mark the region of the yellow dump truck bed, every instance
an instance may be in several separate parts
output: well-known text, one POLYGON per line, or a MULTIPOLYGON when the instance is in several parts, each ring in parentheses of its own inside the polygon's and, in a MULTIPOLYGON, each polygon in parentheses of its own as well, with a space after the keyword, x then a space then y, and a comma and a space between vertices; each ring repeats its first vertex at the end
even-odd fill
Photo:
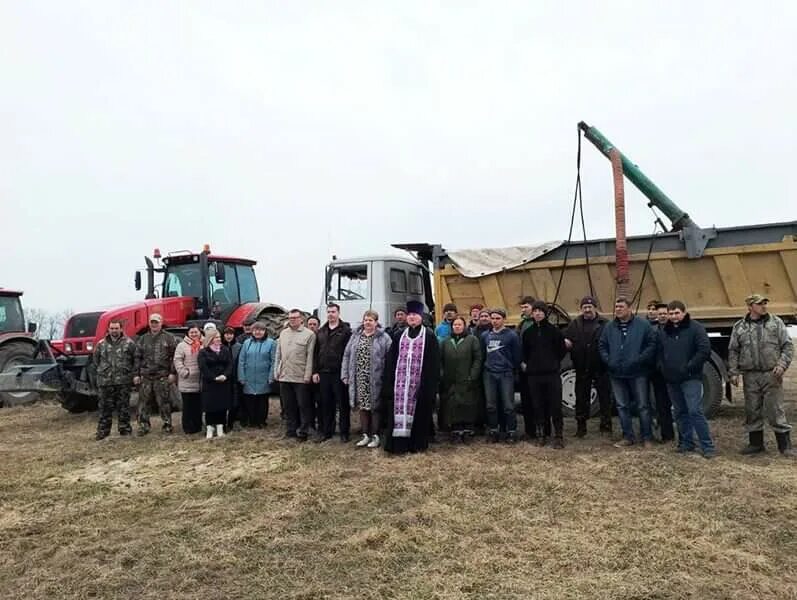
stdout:
MULTIPOLYGON (((770 312, 780 316, 789 323, 797 323, 797 221, 719 229, 701 257, 689 259, 678 233, 629 238, 631 289, 643 309, 651 298, 666 301, 680 299, 686 303, 691 314, 714 330, 729 328, 740 316, 746 314, 745 297, 756 291, 770 296, 770 312)), ((579 300, 588 293, 596 297, 604 314, 612 313, 615 292, 615 239, 604 239, 553 245, 531 259, 474 274, 471 268, 466 275, 457 263, 458 252, 448 252, 440 246, 427 246, 434 265, 434 285, 436 306, 453 301, 464 314, 475 303, 506 309, 510 325, 519 322, 519 299, 528 295, 559 305, 573 317, 579 313, 579 300)))

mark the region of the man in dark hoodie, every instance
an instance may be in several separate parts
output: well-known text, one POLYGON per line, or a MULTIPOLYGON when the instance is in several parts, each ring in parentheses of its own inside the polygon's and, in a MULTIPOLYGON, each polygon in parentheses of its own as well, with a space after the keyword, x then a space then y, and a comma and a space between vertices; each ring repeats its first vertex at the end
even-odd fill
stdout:
POLYGON ((651 414, 648 401, 649 389, 649 374, 653 364, 656 351, 656 334, 647 320, 634 316, 628 298, 621 296, 615 300, 615 319, 604 326, 599 343, 599 351, 602 360, 607 366, 623 432, 623 440, 614 445, 618 447, 632 446, 637 441, 634 434, 632 417, 635 407, 638 411, 640 424, 640 437, 645 448, 652 448, 651 414))
POLYGON ((708 360, 711 352, 711 344, 704 327, 697 321, 691 319, 684 303, 676 300, 668 303, 669 322, 658 331, 659 367, 674 407, 680 433, 678 452, 684 453, 694 451, 693 432, 697 436, 704 458, 713 458, 716 453, 710 434, 708 423, 703 412, 702 391, 702 376, 704 363, 708 360))
MULTIPOLYGON (((659 427, 662 443, 669 443, 673 441, 675 436, 672 404, 668 392, 668 384, 657 368, 651 372, 651 383, 653 390, 653 396, 652 400, 655 400, 655 414, 659 427)), ((657 322, 651 324, 657 334, 665 328, 670 322, 668 305, 664 303, 659 303, 656 305, 657 317, 657 322)))
POLYGON ((538 446, 546 446, 547 440, 544 427, 552 421, 554 437, 551 448, 558 449, 564 448, 563 439, 562 392, 560 373, 560 363, 566 352, 564 337, 560 329, 547 320, 547 305, 542 301, 535 301, 532 306, 532 322, 525 330, 522 336, 523 359, 525 364, 529 394, 533 401, 538 446))
POLYGON ((521 348, 519 338, 515 332, 505 327, 506 312, 498 307, 490 310, 492 330, 481 335, 482 353, 485 358, 483 374, 490 442, 498 442, 501 434, 499 427, 499 411, 503 413, 505 420, 505 440, 509 443, 516 443, 516 430, 517 426, 514 403, 514 376, 521 363, 521 348))
POLYGON ((584 437, 587 432, 587 421, 590 416, 591 391, 594 385, 597 393, 600 409, 600 432, 609 434, 612 430, 611 397, 608 376, 599 355, 598 344, 603 328, 608 322, 597 313, 597 302, 592 296, 585 296, 580 303, 581 315, 569 324, 564 333, 566 346, 570 350, 570 354, 576 374, 575 392, 576 398, 576 414, 577 426, 576 437, 584 437))
POLYGON ((349 398, 341 378, 341 368, 344 351, 352 333, 349 324, 340 319, 340 306, 331 302, 327 307, 327 321, 317 332, 315 349, 313 382, 320 384, 320 397, 321 411, 318 441, 324 441, 333 437, 335 430, 335 421, 336 409, 339 413, 339 434, 342 442, 348 442, 350 438, 350 415, 349 398))
MULTIPOLYGON (((534 403, 530 393, 527 378, 526 362, 521 363, 520 385, 521 407, 524 420, 524 428, 527 439, 532 442, 537 441, 537 431, 534 408, 534 403)), ((532 308, 536 298, 530 296, 526 296, 521 299, 519 306, 521 314, 520 321, 516 330, 521 340, 521 347, 523 334, 534 322, 532 315, 532 308)), ((545 426, 544 437, 550 437, 551 431, 550 420, 547 420, 545 426)))

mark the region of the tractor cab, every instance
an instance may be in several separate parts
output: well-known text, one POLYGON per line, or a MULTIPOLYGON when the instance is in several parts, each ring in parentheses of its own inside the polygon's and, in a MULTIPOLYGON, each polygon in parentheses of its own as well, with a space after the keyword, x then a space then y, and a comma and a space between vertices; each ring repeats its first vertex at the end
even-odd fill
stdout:
MULTIPOLYGON (((194 298, 195 306, 194 319, 213 319, 225 321, 239 305, 259 301, 259 293, 254 269, 255 261, 249 259, 212 255, 207 244, 201 253, 193 253, 189 251, 179 251, 170 253, 164 258, 156 248, 153 257, 159 263, 157 267, 150 258, 145 259, 147 263, 147 299, 153 299, 159 296, 163 299, 186 297, 194 298), (154 273, 163 273, 163 280, 159 290, 155 288, 154 273)), ((136 273, 136 289, 141 289, 140 274, 136 273)))
POLYGON ((21 293, 15 291, 0 289, 0 334, 25 332, 25 321, 20 299, 21 293))

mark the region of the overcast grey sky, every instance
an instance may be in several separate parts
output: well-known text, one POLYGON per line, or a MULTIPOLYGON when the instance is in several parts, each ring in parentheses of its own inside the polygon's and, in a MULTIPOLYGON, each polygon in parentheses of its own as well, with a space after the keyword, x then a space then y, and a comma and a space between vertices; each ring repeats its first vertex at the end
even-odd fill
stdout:
MULTIPOLYGON (((25 289, 27 307, 87 309, 134 299, 131 275, 153 248, 199 250, 206 241, 218 252, 256 258, 263 299, 312 309, 321 296, 323 266, 330 256, 385 252, 391 242, 428 241, 455 248, 525 244, 566 237, 575 173, 576 123, 582 119, 602 130, 701 225, 729 226, 796 218, 794 180, 797 91, 797 2, 506 2, 112 2, 30 2, 2 0, 0 4, 0 184, 3 260, 0 286, 25 289)), ((610 164, 589 145, 584 152, 584 197, 589 237, 613 235, 610 164)), ((643 197, 628 185, 629 232, 647 235, 653 225, 643 197)))

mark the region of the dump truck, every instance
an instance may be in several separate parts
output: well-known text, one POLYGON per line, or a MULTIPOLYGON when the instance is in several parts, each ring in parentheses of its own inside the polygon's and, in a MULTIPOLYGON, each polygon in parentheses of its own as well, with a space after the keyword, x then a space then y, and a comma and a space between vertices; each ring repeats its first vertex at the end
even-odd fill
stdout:
POLYGON ((147 331, 150 314, 157 313, 162 315, 165 330, 181 338, 189 326, 214 321, 219 327, 229 325, 241 332, 245 319, 256 318, 266 322, 271 335, 277 336, 286 322, 287 312, 281 305, 261 302, 252 259, 213 254, 207 243, 199 253, 186 250, 171 252, 164 257, 156 247, 151 258, 145 257, 144 283, 141 270, 134 273, 135 290, 145 289, 145 298, 137 302, 100 310, 77 313, 66 320, 63 339, 26 344, 24 352, 14 353, 14 359, 0 373, 0 394, 18 395, 45 391, 56 393, 63 407, 73 413, 96 409, 97 395, 90 358, 96 345, 105 336, 111 320, 120 320, 126 335, 135 338, 147 331))
MULTIPOLYGON (((508 326, 516 326, 520 320, 519 300, 528 295, 548 302, 553 320, 563 326, 578 315, 580 298, 588 294, 595 297, 604 316, 610 316, 621 281, 637 310, 651 299, 685 301, 691 315, 705 325, 712 343, 712 354, 704 369, 704 406, 707 416, 714 416, 724 399, 732 400, 726 365, 730 332, 734 322, 746 314, 745 297, 754 292, 766 293, 771 299, 768 309, 789 324, 797 324, 797 221, 718 228, 701 228, 595 128, 581 122, 578 126, 585 138, 598 147, 647 198, 670 222, 669 230, 655 235, 607 238, 582 241, 555 241, 522 246, 449 250, 441 244, 423 243, 396 244, 392 247, 409 252, 415 262, 400 261, 394 257, 361 257, 357 259, 336 259, 327 266, 326 299, 340 303, 343 317, 358 322, 364 309, 378 307, 385 311, 384 320, 390 319, 390 309, 400 305, 402 294, 425 302, 428 311, 438 322, 443 318, 434 308, 452 302, 463 312, 475 304, 506 309, 508 326), (348 297, 343 285, 356 280, 357 298, 348 297), (618 273, 618 253, 623 267, 618 273)), ((575 374, 567 357, 562 368, 564 410, 572 417, 575 407, 575 374)), ((597 396, 593 393, 592 412, 598 412, 597 396)))

